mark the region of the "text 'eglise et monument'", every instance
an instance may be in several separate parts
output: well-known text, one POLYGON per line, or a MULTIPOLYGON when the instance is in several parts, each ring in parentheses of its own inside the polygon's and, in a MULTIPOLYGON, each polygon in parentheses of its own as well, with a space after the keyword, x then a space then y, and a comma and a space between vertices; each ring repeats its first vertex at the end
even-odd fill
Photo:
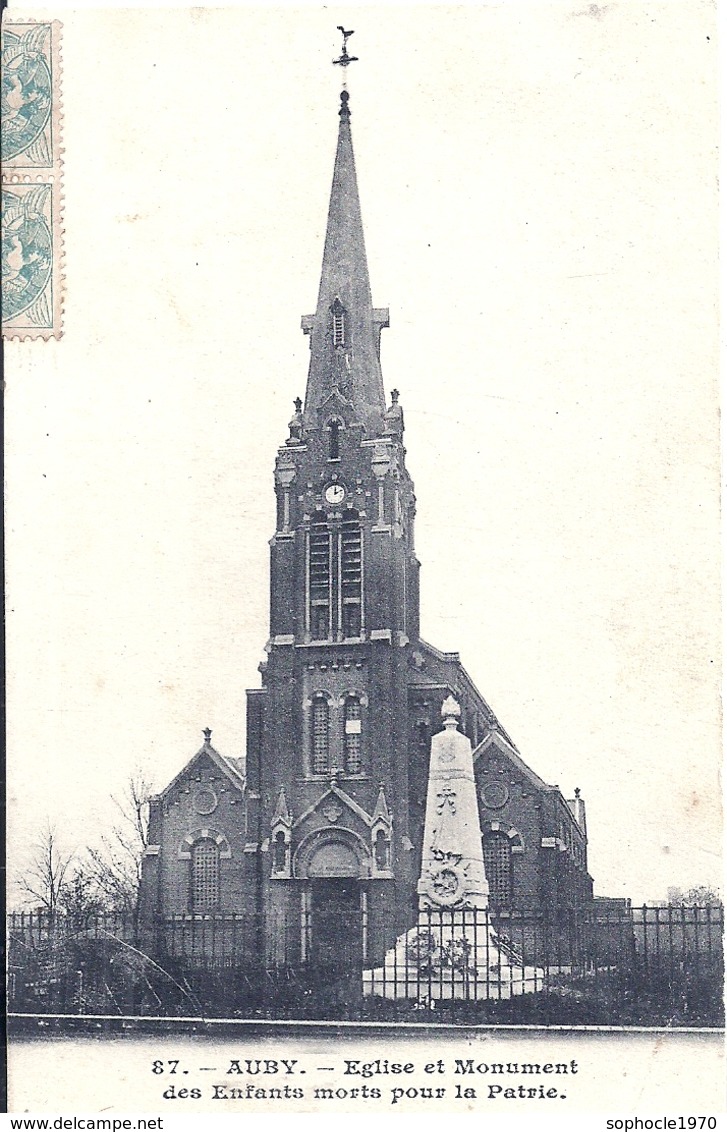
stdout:
MULTIPOLYGON (((380 364, 380 334, 389 324, 389 310, 372 304, 352 142, 349 97, 345 89, 340 96, 338 136, 317 307, 301 321, 311 347, 305 402, 296 401, 288 437, 278 451, 275 466, 276 526, 271 542, 270 630, 260 688, 247 691, 247 748, 245 760, 220 755, 207 736, 202 747, 151 805, 149 843, 143 866, 142 911, 149 918, 246 916, 257 925, 259 953, 268 964, 335 958, 338 964, 382 969, 417 923, 419 908, 516 907, 533 911, 580 906, 593 899, 588 869, 585 807, 581 797, 568 800, 527 765, 454 653, 442 653, 419 636, 419 569, 414 540, 416 504, 413 482, 406 468, 403 411, 395 389, 387 406, 380 364), (437 737, 455 730, 465 744, 466 805, 445 777, 432 775, 437 737)), ((439 758, 447 762, 449 746, 439 743, 439 758)))

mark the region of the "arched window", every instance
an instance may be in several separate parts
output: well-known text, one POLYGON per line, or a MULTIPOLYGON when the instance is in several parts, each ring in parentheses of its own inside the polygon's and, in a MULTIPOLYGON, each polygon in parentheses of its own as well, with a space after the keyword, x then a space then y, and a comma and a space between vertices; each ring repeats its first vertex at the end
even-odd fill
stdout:
POLYGON ((220 851, 216 842, 205 837, 194 844, 191 855, 191 907, 193 913, 211 913, 219 908, 220 886, 220 851))
POLYGON ((329 767, 329 707, 328 702, 322 695, 313 700, 312 711, 312 769, 314 774, 327 774, 329 767))
POLYGON ((331 538, 325 515, 318 515, 311 524, 309 548, 309 580, 310 626, 311 637, 315 640, 326 640, 330 633, 331 587, 331 538))
POLYGON ((354 696, 350 696, 345 700, 344 715, 344 766, 346 774, 359 774, 362 769, 362 716, 360 700, 354 696))
POLYGON ((508 836, 503 832, 492 832, 485 837, 483 846, 485 871, 489 886, 490 902, 496 907, 506 907, 510 905, 512 900, 512 870, 511 847, 508 836))
POLYGON ((336 460, 340 459, 340 436, 341 422, 335 419, 331 419, 327 426, 328 432, 329 452, 328 456, 329 460, 336 460))

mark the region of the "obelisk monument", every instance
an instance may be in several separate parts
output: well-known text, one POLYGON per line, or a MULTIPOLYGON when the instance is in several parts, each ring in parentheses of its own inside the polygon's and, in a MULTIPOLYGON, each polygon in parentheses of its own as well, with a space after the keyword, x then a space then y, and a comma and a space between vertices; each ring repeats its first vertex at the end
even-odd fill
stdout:
POLYGON ((467 737, 457 729, 461 707, 451 695, 442 704, 443 730, 432 737, 421 869, 418 889, 420 909, 439 908, 487 908, 489 891, 485 871, 471 744, 467 737))
POLYGON ((416 925, 403 935, 386 954, 382 966, 363 972, 363 994, 373 996, 415 999, 429 1006, 446 999, 504 999, 542 989, 543 971, 526 963, 511 945, 499 940, 491 924, 471 742, 458 728, 460 706, 450 694, 442 705, 444 729, 432 737, 420 878, 418 884, 419 907, 416 925))

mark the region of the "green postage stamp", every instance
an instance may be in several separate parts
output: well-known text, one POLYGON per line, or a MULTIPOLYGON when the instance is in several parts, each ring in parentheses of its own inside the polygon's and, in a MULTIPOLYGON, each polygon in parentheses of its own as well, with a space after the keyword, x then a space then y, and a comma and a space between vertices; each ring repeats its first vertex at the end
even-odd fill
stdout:
POLYGON ((2 34, 1 138, 2 142, 2 332, 4 338, 58 338, 62 331, 62 181, 60 22, 3 22, 2 34))

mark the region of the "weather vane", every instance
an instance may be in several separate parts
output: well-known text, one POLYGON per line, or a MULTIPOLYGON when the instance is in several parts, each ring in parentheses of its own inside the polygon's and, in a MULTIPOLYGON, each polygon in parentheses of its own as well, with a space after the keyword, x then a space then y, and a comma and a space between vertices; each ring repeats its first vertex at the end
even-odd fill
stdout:
MULTIPOLYGON (((346 30, 342 25, 338 25, 338 30, 342 33, 343 41, 342 52, 341 56, 333 61, 333 65, 340 65, 345 69, 353 62, 358 61, 358 57, 353 56, 348 54, 347 47, 347 42, 350 36, 354 34, 354 30, 346 30)), ((345 85, 345 78, 346 72, 344 69, 344 87, 345 85)))

